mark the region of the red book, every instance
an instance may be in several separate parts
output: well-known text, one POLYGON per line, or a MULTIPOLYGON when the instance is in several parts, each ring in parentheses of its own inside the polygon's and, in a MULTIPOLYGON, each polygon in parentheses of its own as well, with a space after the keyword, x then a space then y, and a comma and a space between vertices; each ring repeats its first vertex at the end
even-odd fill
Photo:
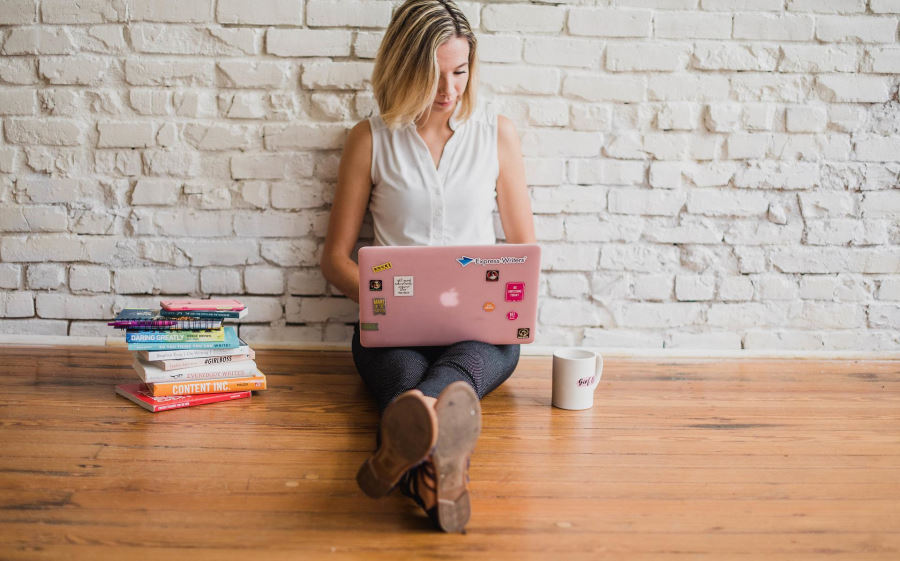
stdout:
POLYGON ((130 400, 151 412, 156 412, 179 408, 250 397, 252 391, 243 391, 207 394, 154 397, 146 384, 141 383, 120 384, 115 387, 117 394, 130 400))

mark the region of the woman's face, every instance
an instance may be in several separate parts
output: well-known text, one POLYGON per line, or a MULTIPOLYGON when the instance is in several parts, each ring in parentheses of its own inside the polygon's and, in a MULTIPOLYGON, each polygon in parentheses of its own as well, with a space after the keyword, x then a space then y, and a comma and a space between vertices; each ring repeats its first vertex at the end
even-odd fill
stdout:
POLYGON ((454 111, 457 102, 465 90, 468 82, 469 74, 468 60, 470 51, 468 41, 462 37, 453 37, 437 48, 436 55, 440 73, 437 93, 431 111, 442 112, 454 111))

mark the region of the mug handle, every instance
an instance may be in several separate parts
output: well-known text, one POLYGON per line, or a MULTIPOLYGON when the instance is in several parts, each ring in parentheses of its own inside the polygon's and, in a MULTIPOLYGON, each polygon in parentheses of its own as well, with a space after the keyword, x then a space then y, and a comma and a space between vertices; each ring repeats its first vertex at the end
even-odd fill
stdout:
POLYGON ((594 390, 598 385, 602 374, 603 364, 603 359, 601 353, 597 352, 596 360, 597 364, 596 371, 593 384, 592 383, 591 389, 594 390))

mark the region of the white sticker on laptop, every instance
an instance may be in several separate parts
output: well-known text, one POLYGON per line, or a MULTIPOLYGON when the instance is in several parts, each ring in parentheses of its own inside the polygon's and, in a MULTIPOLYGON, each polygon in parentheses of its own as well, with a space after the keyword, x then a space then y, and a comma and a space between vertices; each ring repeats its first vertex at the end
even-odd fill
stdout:
POLYGON ((414 296, 414 276, 393 276, 394 286, 394 297, 409 297, 414 296))

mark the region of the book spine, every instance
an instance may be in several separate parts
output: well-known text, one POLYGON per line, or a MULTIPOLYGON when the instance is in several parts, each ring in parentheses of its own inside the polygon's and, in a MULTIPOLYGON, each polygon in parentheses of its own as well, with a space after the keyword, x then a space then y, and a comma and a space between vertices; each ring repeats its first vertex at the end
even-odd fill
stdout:
POLYGON ((196 331, 180 330, 172 331, 168 330, 158 331, 136 331, 128 330, 126 333, 126 342, 169 342, 173 343, 180 342, 188 343, 201 342, 221 342, 225 340, 224 330, 220 329, 219 330, 203 331, 196 331))
POLYGON ((161 411, 194 406, 225 401, 231 401, 237 399, 248 398, 252 396, 251 391, 239 391, 241 392, 221 393, 191 396, 187 400, 176 403, 156 405, 153 412, 157 412, 161 411))
POLYGON ((207 372, 196 372, 184 373, 178 370, 170 371, 163 371, 147 373, 145 369, 142 374, 142 372, 136 369, 142 380, 146 383, 169 383, 195 381, 246 378, 255 376, 255 370, 251 367, 242 369, 236 368, 232 370, 219 370, 207 372))
POLYGON ((166 310, 164 309, 159 312, 162 316, 178 317, 187 315, 199 319, 213 319, 240 318, 240 311, 184 311, 166 310))
POLYGON ((266 380, 264 376, 253 376, 244 378, 224 379, 190 382, 177 382, 155 383, 148 384, 154 397, 187 395, 205 394, 229 392, 266 390, 266 380))
POLYGON ((216 330, 222 327, 222 320, 172 320, 154 320, 150 321, 134 320, 129 320, 113 322, 109 322, 108 325, 118 328, 149 330, 216 330))
POLYGON ((128 343, 128 351, 162 351, 185 350, 216 349, 220 349, 237 348, 227 341, 220 342, 144 342, 128 343))
POLYGON ((154 329, 172 329, 176 327, 177 321, 173 319, 171 320, 116 320, 108 323, 108 325, 118 328, 131 328, 154 329))
MULTIPOLYGON (((246 354, 250 349, 245 345, 226 349, 187 349, 165 350, 142 350, 141 357, 148 362, 166 360, 177 360, 191 358, 199 358, 213 356, 228 356, 232 354, 246 354)), ((138 349, 128 349, 132 351, 138 349)))
POLYGON ((152 365, 166 371, 174 371, 201 366, 208 366, 222 364, 246 362, 253 358, 248 354, 242 355, 230 355, 210 357, 187 358, 179 360, 165 360, 155 361, 152 365))

